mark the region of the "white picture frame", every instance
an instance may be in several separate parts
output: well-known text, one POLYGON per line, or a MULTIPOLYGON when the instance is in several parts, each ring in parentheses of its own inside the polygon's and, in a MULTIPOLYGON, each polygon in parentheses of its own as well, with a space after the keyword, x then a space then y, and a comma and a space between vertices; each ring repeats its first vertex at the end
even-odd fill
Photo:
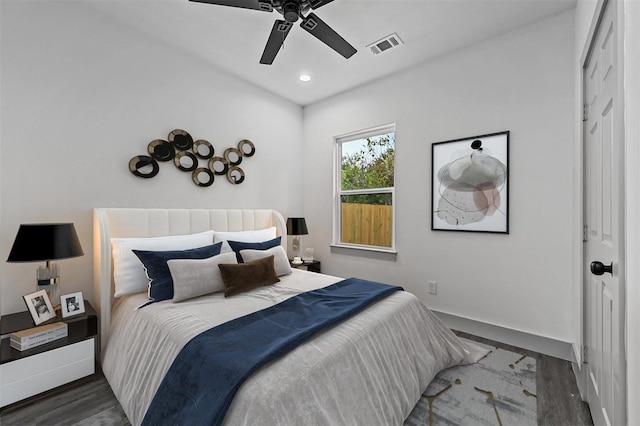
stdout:
POLYGON ((82 292, 73 293, 61 296, 61 303, 62 317, 65 318, 73 316, 80 315, 85 313, 84 299, 83 298, 82 292))
POLYGON ((51 319, 56 318, 56 313, 53 307, 47 292, 43 289, 23 296, 23 298, 31 315, 35 325, 39 325, 51 319))

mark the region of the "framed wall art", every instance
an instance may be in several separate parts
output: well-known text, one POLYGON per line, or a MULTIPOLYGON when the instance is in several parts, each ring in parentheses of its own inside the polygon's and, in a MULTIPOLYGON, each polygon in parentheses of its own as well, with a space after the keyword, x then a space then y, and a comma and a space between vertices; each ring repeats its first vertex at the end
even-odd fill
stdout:
POLYGON ((441 142, 432 143, 432 211, 431 230, 501 233, 509 234, 509 131, 441 142))

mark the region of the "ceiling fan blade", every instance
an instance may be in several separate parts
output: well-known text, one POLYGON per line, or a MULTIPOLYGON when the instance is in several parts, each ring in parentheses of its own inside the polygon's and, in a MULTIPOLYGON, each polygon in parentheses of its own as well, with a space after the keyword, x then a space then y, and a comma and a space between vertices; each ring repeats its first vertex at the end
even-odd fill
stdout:
POLYGON ((300 26, 347 59, 358 51, 336 32, 313 13, 309 13, 307 17, 301 22, 300 26))
POLYGON ((284 41, 292 27, 292 23, 282 20, 276 20, 274 24, 260 61, 261 64, 271 65, 284 42, 284 41))
POLYGON ((195 2, 226 6, 243 8, 268 12, 273 12, 273 5, 271 0, 189 0, 195 2))
POLYGON ((309 4, 311 8, 315 10, 333 1, 334 0, 309 0, 309 4))

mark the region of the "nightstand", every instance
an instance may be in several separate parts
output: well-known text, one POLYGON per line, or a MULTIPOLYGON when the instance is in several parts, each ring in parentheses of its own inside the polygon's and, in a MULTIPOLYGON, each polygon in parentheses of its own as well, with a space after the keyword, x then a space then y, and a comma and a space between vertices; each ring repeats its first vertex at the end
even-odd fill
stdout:
POLYGON ((312 272, 321 273, 321 262, 317 260, 314 260, 310 262, 304 262, 301 264, 294 264, 290 258, 290 264, 292 268, 293 268, 310 271, 312 272))
POLYGON ((98 354, 99 342, 97 313, 85 299, 85 313, 74 317, 62 318, 59 310, 56 318, 49 322, 63 321, 68 324, 68 336, 24 351, 16 350, 10 346, 10 333, 34 327, 31 315, 26 311, 2 316, 0 320, 0 334, 2 338, 0 346, 0 408, 28 398, 96 373, 98 369, 98 354))

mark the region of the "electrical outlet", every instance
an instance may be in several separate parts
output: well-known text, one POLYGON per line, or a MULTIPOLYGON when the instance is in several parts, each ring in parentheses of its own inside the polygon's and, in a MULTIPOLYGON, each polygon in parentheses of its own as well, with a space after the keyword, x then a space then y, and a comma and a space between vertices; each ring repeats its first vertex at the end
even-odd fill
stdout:
POLYGON ((433 281, 428 281, 428 293, 434 295, 438 294, 437 293, 437 282, 433 281))

